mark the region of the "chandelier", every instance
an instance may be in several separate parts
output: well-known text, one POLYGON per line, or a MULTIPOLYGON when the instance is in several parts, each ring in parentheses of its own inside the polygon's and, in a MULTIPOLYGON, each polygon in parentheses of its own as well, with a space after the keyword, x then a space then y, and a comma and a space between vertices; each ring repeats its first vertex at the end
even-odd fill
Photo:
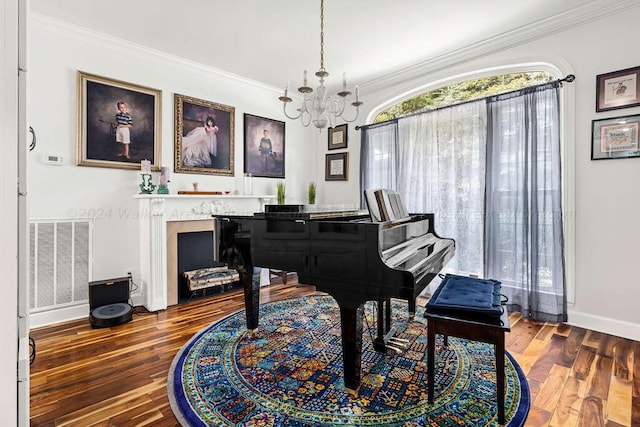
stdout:
POLYGON ((347 103, 346 98, 353 93, 347 90, 346 76, 343 72, 342 90, 334 95, 327 95, 327 88, 324 84, 325 80, 329 75, 324 66, 324 0, 321 0, 320 15, 320 68, 315 74, 319 79, 319 85, 314 92, 312 88, 308 86, 307 77, 307 70, 304 71, 303 85, 297 90, 303 97, 300 105, 297 109, 298 114, 293 116, 287 114, 287 104, 294 100, 288 96, 288 84, 285 86, 284 95, 278 98, 283 102, 283 110, 286 117, 293 120, 301 119, 303 126, 307 127, 312 123, 316 128, 320 129, 325 128, 329 123, 332 127, 338 117, 347 122, 352 122, 357 119, 359 112, 359 106, 363 104, 359 99, 359 89, 357 84, 354 89, 355 95, 355 101, 351 102, 351 106, 355 107, 355 116, 351 119, 347 119, 342 115, 345 111, 347 103))

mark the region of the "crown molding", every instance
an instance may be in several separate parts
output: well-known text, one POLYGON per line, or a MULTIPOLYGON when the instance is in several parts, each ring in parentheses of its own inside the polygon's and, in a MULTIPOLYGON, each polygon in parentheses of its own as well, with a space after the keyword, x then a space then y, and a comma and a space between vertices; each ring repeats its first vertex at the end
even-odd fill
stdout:
POLYGON ((125 52, 143 61, 163 62, 184 67, 192 71, 196 70, 208 75, 214 75, 221 78, 228 79, 244 84, 279 93, 281 89, 267 84, 194 61, 189 60, 163 51, 138 44, 84 27, 73 24, 35 12, 29 12, 29 24, 36 28, 55 33, 72 39, 86 41, 96 45, 101 48, 115 51, 120 53, 125 52))
POLYGON ((390 86, 400 84, 425 75, 458 65, 529 42, 582 25, 589 22, 636 7, 640 6, 640 2, 636 0, 618 0, 613 3, 609 0, 595 0, 588 3, 549 18, 544 19, 498 35, 416 64, 387 74, 360 84, 361 88, 368 92, 374 92, 390 86))

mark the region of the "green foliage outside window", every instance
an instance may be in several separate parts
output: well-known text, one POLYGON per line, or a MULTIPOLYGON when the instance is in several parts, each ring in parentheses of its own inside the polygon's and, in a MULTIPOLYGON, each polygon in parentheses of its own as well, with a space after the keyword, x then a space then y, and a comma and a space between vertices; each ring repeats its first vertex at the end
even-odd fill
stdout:
POLYGON ((491 76, 467 81, 438 88, 411 98, 393 106, 382 112, 375 118, 374 123, 378 123, 412 114, 482 98, 548 82, 554 80, 553 76, 544 72, 523 72, 491 76))

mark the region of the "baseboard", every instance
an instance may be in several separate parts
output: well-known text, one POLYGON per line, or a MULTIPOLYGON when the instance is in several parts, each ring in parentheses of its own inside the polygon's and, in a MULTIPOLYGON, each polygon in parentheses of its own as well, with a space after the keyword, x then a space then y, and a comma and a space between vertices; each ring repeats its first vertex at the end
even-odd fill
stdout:
POLYGON ((595 331, 612 335, 637 341, 640 341, 640 325, 634 323, 622 321, 604 317, 587 314, 568 310, 568 320, 567 324, 595 331))
MULTIPOLYGON (((88 303, 84 304, 60 308, 39 312, 29 314, 29 324, 31 329, 69 321, 85 318, 89 321, 90 308, 88 303)), ((139 294, 130 295, 134 306, 138 306, 143 305, 143 297, 139 294)))
POLYGON ((29 323, 31 329, 69 321, 83 318, 87 318, 88 323, 89 312, 90 314, 89 303, 80 305, 33 313, 29 314, 29 323))

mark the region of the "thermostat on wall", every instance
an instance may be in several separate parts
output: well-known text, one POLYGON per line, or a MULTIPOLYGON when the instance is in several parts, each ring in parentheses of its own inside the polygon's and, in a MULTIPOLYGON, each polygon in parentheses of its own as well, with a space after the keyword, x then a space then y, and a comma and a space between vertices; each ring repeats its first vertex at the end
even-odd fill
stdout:
POLYGON ((63 164, 63 160, 62 156, 58 155, 45 155, 44 157, 44 161, 46 164, 57 165, 61 165, 63 164))

